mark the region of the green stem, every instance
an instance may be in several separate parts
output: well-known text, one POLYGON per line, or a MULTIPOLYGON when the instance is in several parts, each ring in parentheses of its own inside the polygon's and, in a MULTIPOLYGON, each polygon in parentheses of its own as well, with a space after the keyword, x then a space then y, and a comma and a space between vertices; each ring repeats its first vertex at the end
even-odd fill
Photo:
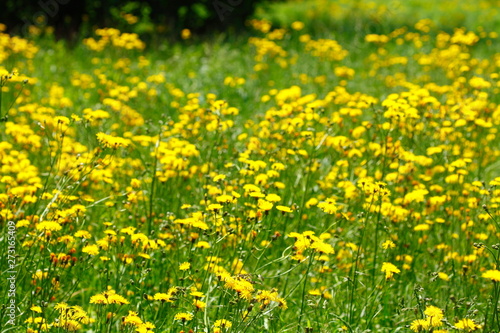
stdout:
POLYGON ((379 199, 380 204, 378 207, 378 212, 376 220, 375 235, 374 240, 375 238, 375 244, 373 258, 373 267, 371 277, 371 284, 372 288, 374 287, 375 283, 375 273, 377 268, 378 248, 378 242, 379 232, 380 220, 382 207, 381 196, 379 199))
POLYGON ((360 256, 364 238, 366 226, 366 219, 365 221, 365 225, 362 226, 361 234, 360 239, 360 243, 358 247, 352 272, 351 284, 352 282, 351 292, 349 298, 349 311, 348 320, 349 324, 352 324, 352 320, 354 315, 354 296, 357 285, 357 271, 359 263, 360 256))
POLYGON ((497 326, 497 330, 500 330, 500 321, 498 309, 498 304, 500 293, 499 286, 497 282, 494 282, 493 291, 493 311, 492 318, 493 316, 492 327, 493 327, 496 320, 497 326))
MULTIPOLYGON (((24 88, 24 83, 23 85, 16 96, 15 97, 10 105, 7 109, 5 116, 5 120, 7 120, 8 113, 9 111, 12 107, 22 92, 24 88)), ((0 101, 1 103, 1 99, 0 101)), ((1 112, 0 114, 1 116, 1 112)))
POLYGON ((155 144, 154 153, 154 160, 152 174, 152 179, 149 198, 149 204, 148 229, 148 233, 150 236, 152 231, 153 215, 153 208, 154 208, 153 204, 157 178, 156 176, 156 172, 158 164, 158 149, 161 139, 161 124, 160 127, 158 139, 157 143, 155 144))
POLYGON ((301 299, 301 305, 298 323, 298 327, 299 329, 303 316, 303 315, 305 304, 305 298, 307 283, 308 279, 307 279, 313 260, 313 253, 311 253, 309 258, 309 262, 305 272, 304 277, 302 292, 301 299))

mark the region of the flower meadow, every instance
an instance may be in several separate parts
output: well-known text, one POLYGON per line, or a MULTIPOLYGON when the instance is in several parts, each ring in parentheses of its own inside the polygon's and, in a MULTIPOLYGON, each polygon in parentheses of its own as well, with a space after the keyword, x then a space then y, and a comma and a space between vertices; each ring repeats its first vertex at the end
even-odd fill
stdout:
POLYGON ((50 28, 31 27, 29 37, 8 35, 0 24, 0 194, 1 332, 10 332, 406 332, 498 332, 500 328, 500 171, 500 60, 498 32, 481 27, 442 29, 436 21, 423 18, 412 24, 347 37, 330 30, 312 33, 306 20, 278 26, 263 18, 248 21, 248 35, 234 41, 204 40, 184 30, 181 42, 151 46, 137 34, 112 28, 96 28, 92 36, 71 47, 53 37, 50 28))

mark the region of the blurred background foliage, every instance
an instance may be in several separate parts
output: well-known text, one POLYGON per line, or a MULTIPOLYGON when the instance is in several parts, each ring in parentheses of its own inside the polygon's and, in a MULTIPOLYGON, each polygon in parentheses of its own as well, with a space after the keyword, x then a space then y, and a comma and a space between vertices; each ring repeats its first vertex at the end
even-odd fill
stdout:
POLYGON ((121 30, 137 33, 142 35, 153 34, 176 36, 183 29, 189 29, 196 33, 203 33, 217 31, 223 29, 237 29, 243 27, 247 18, 253 14, 257 4, 265 2, 261 0, 188 0, 178 1, 144 0, 128 1, 109 0, 2 0, 4 10, 0 12, 0 22, 6 24, 11 34, 27 35, 30 26, 41 28, 48 26, 54 27, 55 37, 71 39, 88 36, 95 27, 115 27, 121 30))
POLYGON ((422 19, 431 19, 435 26, 433 30, 450 32, 459 27, 475 30, 497 30, 500 25, 500 0, 443 0, 438 2, 434 0, 238 0, 187 0, 183 1, 137 0, 131 1, 107 0, 2 0, 3 9, 0 13, 0 23, 7 24, 9 34, 29 35, 32 29, 43 31, 50 27, 56 38, 77 41, 90 36, 95 28, 114 27, 123 32, 138 33, 145 42, 164 37, 181 39, 183 29, 189 29, 189 34, 200 36, 217 36, 219 41, 229 36, 232 43, 235 37, 244 35, 247 20, 253 17, 266 20, 274 27, 289 27, 293 21, 307 22, 304 32, 319 37, 332 35, 340 40, 346 37, 352 43, 362 42, 366 33, 386 34, 402 26, 411 26, 422 19))

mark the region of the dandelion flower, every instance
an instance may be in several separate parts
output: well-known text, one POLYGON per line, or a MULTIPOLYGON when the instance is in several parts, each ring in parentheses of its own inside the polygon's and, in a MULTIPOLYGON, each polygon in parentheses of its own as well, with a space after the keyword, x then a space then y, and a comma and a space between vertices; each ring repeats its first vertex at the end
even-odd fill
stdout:
POLYGON ((116 294, 116 292, 112 289, 110 289, 102 293, 91 297, 90 302, 92 304, 117 304, 121 305, 125 304, 129 304, 129 303, 123 296, 116 294))
POLYGON ((188 270, 190 269, 191 265, 189 262, 185 262, 181 264, 180 263, 179 270, 183 271, 188 270))
POLYGON ((292 209, 291 208, 286 206, 279 205, 275 207, 280 211, 284 213, 286 212, 287 213, 291 213, 292 211, 292 209))
POLYGON ((99 254, 99 250, 97 245, 93 244, 95 245, 91 245, 85 246, 82 250, 82 252, 86 253, 90 255, 95 255, 99 254))
POLYGON ((435 306, 428 306, 424 312, 424 314, 429 318, 427 318, 432 326, 435 327, 442 326, 442 322, 441 321, 444 317, 443 311, 439 308, 435 306))
POLYGON ((381 271, 385 273, 386 279, 387 280, 392 278, 394 274, 394 273, 399 274, 400 273, 400 269, 399 269, 394 265, 391 263, 387 262, 383 262, 382 266, 381 271))
POLYGON ((228 328, 232 327, 232 322, 228 320, 225 319, 215 320, 214 327, 217 328, 228 328))
POLYGON ((455 328, 460 330, 464 330, 469 332, 474 331, 481 328, 481 325, 476 324, 473 320, 469 319, 462 319, 460 320, 454 324, 455 328))
POLYGON ((500 271, 498 270, 488 270, 482 274, 482 277, 485 278, 489 279, 495 282, 499 282, 500 280, 500 271))
POLYGON ((33 306, 29 309, 32 310, 33 312, 42 313, 42 310, 40 306, 33 306))
POLYGON ((389 240, 385 241, 382 245, 382 248, 385 249, 392 249, 396 247, 396 245, 393 241, 389 240))
POLYGON ((410 326, 410 329, 415 332, 420 332, 429 329, 430 325, 430 323, 428 319, 417 319, 412 322, 410 326))
POLYGON ((42 231, 58 231, 62 229, 62 227, 59 223, 52 221, 45 221, 40 223, 36 226, 37 230, 42 231))
POLYGON ((177 313, 174 317, 175 320, 188 321, 192 320, 194 316, 190 313, 177 313))

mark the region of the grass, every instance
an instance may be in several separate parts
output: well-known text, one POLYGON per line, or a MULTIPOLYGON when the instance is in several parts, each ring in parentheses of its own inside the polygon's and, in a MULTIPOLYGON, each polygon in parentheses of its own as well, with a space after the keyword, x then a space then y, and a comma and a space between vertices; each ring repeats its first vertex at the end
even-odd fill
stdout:
POLYGON ((193 36, 178 43, 159 41, 146 46, 138 36, 104 28, 72 47, 54 39, 49 30, 36 31, 24 39, 1 33, 0 209, 2 332, 399 332, 488 332, 500 330, 498 310, 500 272, 498 268, 500 120, 498 35, 492 22, 478 19, 496 11, 495 2, 461 2, 454 8, 446 1, 431 12, 418 2, 383 3, 311 1, 274 4, 262 10, 241 35, 193 36), (467 14, 457 17, 464 7, 467 14))

